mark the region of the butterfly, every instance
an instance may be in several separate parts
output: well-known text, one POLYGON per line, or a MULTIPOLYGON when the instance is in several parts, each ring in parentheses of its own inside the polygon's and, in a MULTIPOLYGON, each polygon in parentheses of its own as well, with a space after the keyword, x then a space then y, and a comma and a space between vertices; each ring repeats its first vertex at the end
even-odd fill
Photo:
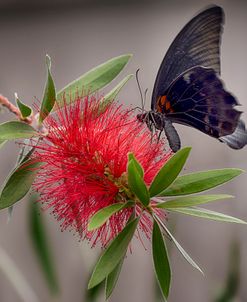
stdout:
POLYGON ((146 123, 150 130, 156 129, 160 131, 160 135, 164 131, 169 143, 171 149, 176 152, 180 149, 181 145, 180 138, 172 123, 177 123, 196 128, 202 132, 223 142, 233 149, 242 149, 247 143, 247 133, 244 122, 240 118, 241 112, 235 109, 235 106, 239 104, 235 97, 225 89, 224 84, 220 77, 220 45, 224 19, 224 13, 221 7, 217 6, 211 6, 197 15, 187 23, 177 36, 169 48, 160 66, 155 82, 153 90, 150 111, 137 115, 138 120, 146 123))

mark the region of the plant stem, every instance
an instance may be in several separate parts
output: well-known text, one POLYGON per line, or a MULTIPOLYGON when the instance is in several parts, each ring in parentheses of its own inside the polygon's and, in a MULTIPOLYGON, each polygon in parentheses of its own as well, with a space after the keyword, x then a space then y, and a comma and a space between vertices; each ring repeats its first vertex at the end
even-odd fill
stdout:
POLYGON ((5 107, 11 112, 15 114, 18 118, 18 119, 27 123, 30 124, 32 123, 32 119, 30 118, 23 118, 21 113, 19 109, 7 99, 7 98, 0 94, 0 105, 4 106, 5 107))

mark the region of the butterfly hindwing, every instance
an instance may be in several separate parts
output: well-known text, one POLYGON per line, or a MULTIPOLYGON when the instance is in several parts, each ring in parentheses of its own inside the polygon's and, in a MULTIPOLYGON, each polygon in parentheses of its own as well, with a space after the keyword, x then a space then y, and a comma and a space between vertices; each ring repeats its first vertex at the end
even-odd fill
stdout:
POLYGON ((213 69, 196 66, 184 72, 172 83, 163 96, 159 96, 155 110, 164 114, 170 121, 193 127, 215 138, 232 134, 237 126, 241 112, 233 108, 238 104, 235 98, 228 92, 224 88, 223 83, 217 74, 213 69))
POLYGON ((240 149, 244 147, 247 143, 247 133, 244 122, 241 120, 239 120, 238 124, 235 130, 232 134, 226 136, 220 137, 220 141, 225 143, 230 147, 234 149, 240 149))
POLYGON ((224 14, 222 9, 217 6, 212 6, 194 17, 179 33, 169 48, 162 62, 157 75, 153 91, 151 109, 155 111, 155 106, 158 96, 163 95, 173 80, 177 78, 182 72, 195 66, 199 66, 212 67, 219 75, 220 71, 220 43, 223 21, 224 23, 224 14))

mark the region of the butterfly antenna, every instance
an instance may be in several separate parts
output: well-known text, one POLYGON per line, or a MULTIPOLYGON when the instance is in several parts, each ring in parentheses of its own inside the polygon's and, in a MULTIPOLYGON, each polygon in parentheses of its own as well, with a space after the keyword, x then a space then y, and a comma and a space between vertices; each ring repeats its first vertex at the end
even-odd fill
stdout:
POLYGON ((147 96, 148 88, 146 88, 144 92, 144 109, 145 107, 147 96))
POLYGON ((129 112, 134 111, 137 109, 141 110, 142 112, 142 108, 138 106, 135 107, 127 111, 129 112))
POLYGON ((142 112, 144 111, 144 107, 145 103, 142 92, 141 86, 139 80, 139 75, 138 77, 140 69, 137 69, 136 74, 136 79, 137 83, 141 98, 142 108, 142 112))

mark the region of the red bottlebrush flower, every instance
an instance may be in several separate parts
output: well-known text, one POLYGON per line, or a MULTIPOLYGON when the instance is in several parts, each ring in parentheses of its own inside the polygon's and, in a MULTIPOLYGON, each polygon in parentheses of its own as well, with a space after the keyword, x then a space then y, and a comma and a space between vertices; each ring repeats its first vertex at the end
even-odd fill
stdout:
MULTIPOLYGON (((100 113, 100 100, 93 96, 79 99, 72 104, 65 105, 46 118, 44 124, 48 131, 48 135, 39 143, 33 156, 36 160, 44 163, 37 173, 34 187, 40 194, 40 199, 46 208, 51 208, 54 215, 61 223, 62 229, 75 229, 81 237, 90 240, 93 246, 98 241, 103 247, 124 228, 132 212, 131 208, 126 208, 115 214, 101 227, 94 231, 88 231, 88 221, 100 209, 118 202, 126 202, 129 198, 123 188, 128 187, 126 169, 128 159, 127 152, 133 152, 138 161, 142 164, 144 171, 144 181, 149 185, 155 175, 164 163, 168 160, 170 153, 164 155, 164 144, 153 137, 147 127, 138 121, 129 111, 114 103, 110 105, 104 112, 100 113)), ((151 216, 143 212, 139 228, 149 237, 152 224, 151 216)), ((137 215, 143 211, 138 203, 135 208, 137 215)))

